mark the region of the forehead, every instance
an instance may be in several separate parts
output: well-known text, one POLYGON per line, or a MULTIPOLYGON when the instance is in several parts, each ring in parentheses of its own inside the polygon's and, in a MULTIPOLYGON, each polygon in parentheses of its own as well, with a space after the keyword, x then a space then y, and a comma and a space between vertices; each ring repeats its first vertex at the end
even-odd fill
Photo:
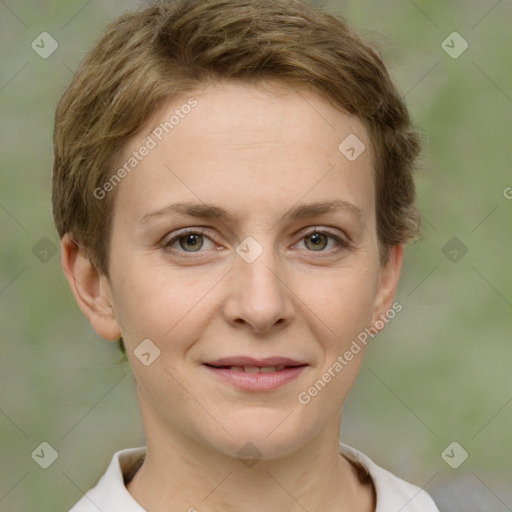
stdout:
POLYGON ((118 187, 115 210, 130 205, 134 220, 148 214, 148 208, 157 209, 178 199, 231 206, 239 211, 250 205, 259 204, 261 215, 291 207, 298 202, 339 199, 358 204, 363 209, 373 210, 374 192, 371 146, 368 136, 358 117, 337 110, 318 95, 309 91, 280 86, 258 87, 230 82, 214 84, 161 105, 141 132, 128 143, 118 163, 120 167, 131 159, 134 165, 118 187))

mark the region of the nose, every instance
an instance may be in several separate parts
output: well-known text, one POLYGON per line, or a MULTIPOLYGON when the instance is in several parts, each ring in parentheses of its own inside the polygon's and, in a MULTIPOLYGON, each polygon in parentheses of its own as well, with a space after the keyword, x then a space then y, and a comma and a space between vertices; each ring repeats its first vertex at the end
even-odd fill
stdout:
POLYGON ((240 257, 235 258, 234 268, 229 274, 229 282, 226 283, 229 295, 224 307, 224 315, 229 324, 236 327, 244 327, 258 334, 270 334, 286 327, 292 319, 294 310, 292 297, 293 293, 285 275, 283 267, 270 247, 265 247, 262 253, 255 261, 248 263, 240 257))

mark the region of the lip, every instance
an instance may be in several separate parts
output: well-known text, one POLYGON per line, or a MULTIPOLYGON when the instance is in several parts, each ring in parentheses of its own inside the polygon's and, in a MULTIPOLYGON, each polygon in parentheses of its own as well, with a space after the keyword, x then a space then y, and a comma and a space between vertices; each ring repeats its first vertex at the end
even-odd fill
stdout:
POLYGON ((275 390, 282 387, 298 378, 307 367, 306 365, 302 366, 287 367, 281 370, 270 373, 247 373, 243 371, 233 370, 226 368, 220 368, 204 365, 206 369, 212 373, 220 380, 228 384, 245 391, 256 392, 262 392, 275 390))
POLYGON ((202 365, 213 374, 221 381, 244 391, 257 392, 262 392, 275 390, 284 386, 297 379, 309 365, 300 361, 284 357, 270 357, 259 359, 243 356, 235 356, 207 362, 202 365), (245 366, 258 367, 264 367, 285 366, 285 368, 269 373, 249 373, 235 369, 229 369, 234 366, 239 367, 245 366))
POLYGON ((212 366, 246 366, 261 367, 284 366, 301 366, 307 364, 305 362, 284 357, 276 356, 258 359, 246 356, 233 356, 205 362, 204 364, 212 366))

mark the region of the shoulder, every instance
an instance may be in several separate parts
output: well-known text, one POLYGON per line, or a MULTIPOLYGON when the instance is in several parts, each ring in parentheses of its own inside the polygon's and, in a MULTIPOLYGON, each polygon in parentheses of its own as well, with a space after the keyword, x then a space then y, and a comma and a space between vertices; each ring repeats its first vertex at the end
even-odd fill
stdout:
POLYGON ((399 510, 402 512, 440 512, 431 497, 422 489, 399 478, 375 463, 367 456, 361 452, 340 442, 340 453, 352 461, 363 467, 369 474, 373 481, 377 497, 376 512, 387 512, 390 510, 399 510))
POLYGON ((122 450, 115 453, 106 472, 98 482, 96 486, 84 494, 82 498, 73 506, 69 512, 98 512, 99 509, 103 512, 112 512, 120 510, 124 512, 145 512, 143 508, 133 499, 126 489, 125 482, 133 472, 134 467, 138 466, 145 455, 146 450, 145 447, 139 447, 122 450))

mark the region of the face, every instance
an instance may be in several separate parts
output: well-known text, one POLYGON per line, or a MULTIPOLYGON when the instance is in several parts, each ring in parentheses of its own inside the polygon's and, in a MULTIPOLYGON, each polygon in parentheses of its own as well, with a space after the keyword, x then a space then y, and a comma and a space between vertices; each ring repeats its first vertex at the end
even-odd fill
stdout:
POLYGON ((101 278, 127 349, 136 382, 146 429, 173 439, 184 438, 233 456, 250 441, 267 457, 278 457, 295 451, 329 428, 338 433, 342 405, 360 368, 365 345, 349 361, 343 357, 359 334, 390 307, 398 278, 401 251, 392 251, 390 264, 380 265, 376 229, 375 190, 370 141, 359 119, 338 111, 313 93, 223 83, 215 85, 161 107, 141 134, 130 141, 120 161, 122 166, 137 150, 141 159, 117 186, 110 249, 109 278, 101 278), (337 148, 351 133, 367 146, 355 160, 349 159, 337 148), (182 113, 167 133, 161 130, 177 109, 182 113), (150 136, 157 143, 148 151, 139 151, 150 136), (198 102, 191 108, 181 108, 192 97, 198 102), (322 378, 316 393, 307 391, 322 378), (339 355, 346 361, 339 371, 339 355))

